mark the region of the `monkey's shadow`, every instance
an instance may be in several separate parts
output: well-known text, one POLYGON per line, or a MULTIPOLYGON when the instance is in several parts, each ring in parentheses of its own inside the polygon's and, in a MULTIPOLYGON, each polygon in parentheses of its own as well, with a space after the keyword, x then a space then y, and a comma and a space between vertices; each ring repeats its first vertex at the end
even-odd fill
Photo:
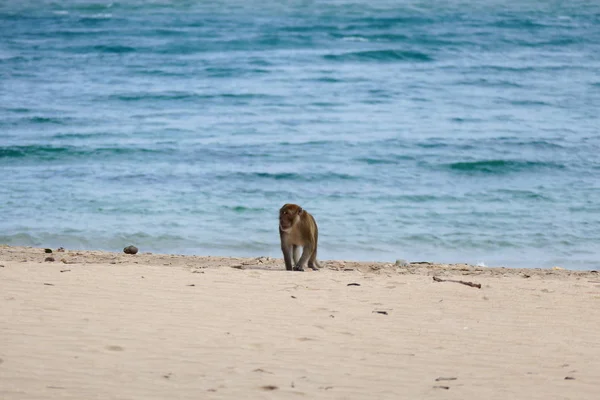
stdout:
MULTIPOLYGON (((243 270, 256 270, 271 271, 278 272, 276 271, 291 272, 295 273, 300 272, 319 272, 307 267, 302 271, 286 271, 285 266, 281 260, 279 262, 270 260, 261 262, 254 260, 250 262, 244 262, 229 266, 232 268, 243 270)), ((323 270, 327 268, 326 266, 323 266, 323 270)))

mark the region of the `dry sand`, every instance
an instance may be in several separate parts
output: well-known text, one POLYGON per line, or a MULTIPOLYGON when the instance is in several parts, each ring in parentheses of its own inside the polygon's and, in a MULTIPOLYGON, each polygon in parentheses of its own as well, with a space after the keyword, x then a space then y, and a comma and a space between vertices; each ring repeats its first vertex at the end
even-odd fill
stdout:
POLYGON ((2 246, 0 252, 0 399, 316 399, 600 399, 600 274, 589 271, 497 269, 458 265, 360 263, 329 261, 321 272, 284 272, 282 260, 264 258, 252 259, 141 254, 131 255, 94 251, 73 251, 45 254, 44 249, 2 246), (434 282, 432 276, 481 283, 481 289, 454 282, 434 282), (54 262, 43 261, 48 256, 56 258, 54 262))

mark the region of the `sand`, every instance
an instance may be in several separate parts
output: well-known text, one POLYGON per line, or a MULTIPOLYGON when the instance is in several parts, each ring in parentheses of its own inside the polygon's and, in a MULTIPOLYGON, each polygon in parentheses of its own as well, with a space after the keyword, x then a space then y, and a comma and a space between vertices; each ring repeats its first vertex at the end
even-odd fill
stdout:
POLYGON ((360 263, 327 260, 322 271, 286 272, 281 259, 261 258, 254 259, 75 251, 44 253, 44 249, 1 246, 0 257, 0 399, 403 399, 599 399, 600 391, 600 273, 587 271, 487 268, 464 265, 360 263), (481 284, 481 289, 456 282, 434 282, 432 276, 481 284), (56 261, 43 261, 48 255, 56 261))

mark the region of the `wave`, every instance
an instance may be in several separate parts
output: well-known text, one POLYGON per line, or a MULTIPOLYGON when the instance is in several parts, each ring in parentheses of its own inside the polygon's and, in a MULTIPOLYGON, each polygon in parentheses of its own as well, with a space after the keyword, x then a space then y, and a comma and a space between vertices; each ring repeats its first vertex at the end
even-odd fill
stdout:
POLYGON ((34 109, 22 107, 17 107, 13 108, 5 108, 3 109, 9 112, 21 114, 22 113, 28 113, 34 111, 34 109))
POLYGON ((113 155, 130 155, 138 153, 149 153, 162 154, 169 151, 164 149, 159 150, 143 148, 124 148, 120 147, 110 148, 84 148, 72 146, 25 145, 20 146, 8 146, 0 147, 0 160, 5 159, 24 159, 47 160, 57 160, 72 157, 86 157, 92 155, 108 156, 113 155))
POLYGON ((513 105, 518 106, 553 106, 553 105, 547 102, 536 100, 509 100, 508 102, 513 105))
POLYGON ((226 209, 233 211, 240 214, 248 213, 252 213, 265 211, 265 208, 250 207, 240 206, 227 206, 226 209))
POLYGON ((138 52, 140 49, 133 47, 124 45, 114 44, 109 45, 95 45, 73 46, 69 46, 62 49, 68 52, 78 54, 104 53, 109 54, 124 54, 138 52))
POLYGON ((329 145, 343 144, 342 142, 335 140, 308 140, 310 141, 302 142, 292 142, 286 141, 278 142, 277 144, 281 146, 289 146, 294 147, 307 146, 326 147, 329 145))
POLYGON ((345 82, 345 80, 333 77, 317 77, 319 78, 307 79, 310 81, 322 82, 327 83, 338 83, 345 82))
POLYGON ((467 123, 480 123, 484 122, 484 120, 479 118, 465 118, 457 117, 453 117, 449 119, 449 120, 456 123, 462 123, 460 124, 467 123))
MULTIPOLYGON (((385 33, 379 33, 375 34, 365 34, 361 36, 365 41, 386 42, 396 42, 394 43, 410 41, 408 40, 412 39, 407 35, 403 34, 385 33)), ((348 36, 338 35, 343 39, 348 36)))
POLYGON ((56 124, 60 125, 65 123, 66 122, 64 118, 41 117, 38 116, 34 117, 32 117, 28 119, 29 121, 33 123, 46 124, 56 124))
POLYGON ((121 252, 124 246, 133 243, 143 251, 163 252, 184 251, 199 247, 198 240, 175 234, 150 234, 142 232, 134 232, 130 233, 122 232, 82 231, 84 230, 67 229, 57 232, 38 231, 33 234, 34 228, 27 229, 23 228, 24 232, 16 232, 12 234, 0 234, 0 243, 16 246, 33 246, 62 247, 72 250, 96 250, 121 252))
POLYGON ((279 181, 291 181, 314 182, 322 182, 334 180, 357 180, 358 178, 352 175, 340 173, 331 173, 327 172, 319 173, 309 173, 303 174, 280 172, 282 173, 254 172, 239 172, 235 175, 245 180, 255 178, 279 181))
POLYGON ((284 32, 303 33, 313 33, 317 32, 317 33, 334 31, 338 31, 340 28, 336 25, 326 25, 322 24, 320 25, 306 25, 284 26, 280 27, 279 30, 284 32))
POLYGON ((512 29, 521 30, 519 29, 532 30, 541 29, 545 28, 549 28, 550 26, 528 18, 510 18, 500 20, 493 23, 491 25, 499 28, 512 29))
POLYGON ((356 158, 355 161, 368 164, 369 165, 394 165, 398 164, 402 161, 408 161, 416 159, 412 156, 400 155, 395 155, 393 156, 387 156, 375 158, 376 157, 364 157, 356 158))
POLYGON ((463 47, 469 47, 478 46, 478 43, 474 41, 459 35, 441 35, 433 33, 421 34, 407 34, 382 32, 373 33, 369 33, 365 31, 360 31, 360 34, 343 32, 341 33, 331 33, 330 36, 344 41, 359 42, 384 43, 392 43, 401 44, 408 43, 414 46, 431 46, 435 48, 452 47, 452 48, 463 47))
POLYGON ((142 92, 140 93, 132 93, 114 94, 109 96, 110 99, 123 101, 126 102, 149 101, 162 101, 185 100, 211 100, 215 99, 240 100, 269 99, 275 100, 281 98, 277 96, 259 93, 231 93, 209 94, 200 94, 188 92, 169 92, 147 93, 142 92))
POLYGON ((53 34, 57 36, 71 39, 76 38, 86 38, 101 36, 110 34, 110 30, 104 30, 96 29, 98 30, 82 29, 67 29, 63 30, 56 30, 53 34))
MULTIPOLYGON (((518 148, 529 147, 536 150, 545 149, 563 149, 566 147, 556 142, 560 139, 539 139, 535 138, 529 139, 522 139, 518 137, 506 136, 500 137, 476 140, 463 140, 443 138, 431 138, 425 141, 415 143, 414 146, 425 149, 449 149, 470 150, 474 151, 478 149, 503 147, 518 148)), ((451 118, 452 121, 461 123, 468 122, 482 122, 476 119, 451 118)))
POLYGON ((93 46, 93 50, 100 52, 107 53, 119 53, 117 54, 135 52, 136 48, 128 46, 120 45, 96 45, 98 46, 93 46))
MULTIPOLYGON (((74 121, 74 118, 68 117, 57 117, 35 116, 30 117, 25 117, 7 118, 4 120, 0 120, 0 125, 19 125, 23 124, 56 125, 66 125, 74 121)), ((16 114, 27 114, 32 110, 24 109, 14 109, 10 111, 16 114)))
POLYGON ((560 169, 566 168, 563 164, 548 162, 527 161, 507 160, 496 159, 498 160, 487 160, 464 162, 459 162, 444 164, 444 166, 453 171, 472 173, 481 173, 502 174, 506 173, 527 171, 534 170, 541 168, 560 169))
POLYGON ((517 40, 511 41, 516 44, 527 47, 537 48, 546 47, 557 47, 574 45, 584 43, 587 41, 583 38, 555 38, 557 39, 552 39, 537 41, 517 40))
POLYGON ((60 133, 52 135, 52 138, 57 139, 65 139, 72 140, 70 139, 78 140, 76 139, 82 140, 102 138, 118 138, 122 136, 122 135, 115 133, 99 132, 94 133, 60 133))
POLYGON ((0 147, 0 159, 7 158, 24 158, 28 157, 43 158, 51 158, 74 151, 70 148, 66 147, 40 146, 34 145, 27 145, 25 146, 14 146, 0 147))
POLYGON ((266 69, 259 68, 247 69, 243 68, 225 67, 209 67, 204 70, 211 78, 227 78, 236 77, 257 75, 268 74, 270 71, 266 69))
POLYGON ((117 100, 126 102, 147 101, 158 101, 162 100, 166 101, 177 100, 186 100, 191 99, 198 96, 196 94, 187 92, 165 92, 161 93, 135 93, 113 94, 108 97, 113 100, 117 100))
POLYGON ((508 195, 511 199, 537 200, 544 201, 552 201, 553 199, 549 195, 545 195, 541 193, 531 190, 509 189, 498 189, 495 193, 501 196, 497 199, 500 201, 504 201, 504 197, 508 195))
POLYGON ((7 55, 0 58, 0 64, 18 64, 23 65, 38 62, 44 59, 42 56, 36 55, 7 55))
POLYGON ((477 149, 475 145, 469 143, 459 142, 453 142, 455 143, 443 141, 443 139, 438 140, 432 140, 425 142, 416 143, 417 147, 425 149, 444 149, 448 148, 466 150, 472 150, 477 149))
POLYGON ((381 16, 367 17, 356 19, 353 24, 346 27, 348 30, 357 29, 372 28, 379 29, 396 28, 400 26, 419 25, 433 21, 433 19, 422 16, 412 15, 414 16, 404 16, 382 17, 381 16))
POLYGON ((506 145, 510 145, 518 147, 530 146, 537 149, 565 149, 565 146, 559 144, 555 142, 548 140, 538 139, 528 140, 520 140, 512 141, 506 140, 504 141, 506 145))
POLYGON ((462 85, 471 86, 489 87, 493 88, 495 87, 504 88, 520 88, 524 87, 523 85, 515 82, 501 79, 479 78, 473 79, 462 79, 455 82, 456 86, 464 86, 462 85))
POLYGON ((111 13, 98 13, 89 15, 83 16, 82 15, 79 19, 80 22, 85 23, 95 23, 96 21, 103 20, 109 20, 113 18, 113 14, 111 13))
POLYGON ((323 56, 325 59, 335 61, 347 61, 370 62, 390 62, 403 61, 426 62, 433 61, 433 58, 427 54, 422 52, 405 50, 395 50, 390 49, 386 50, 371 50, 337 54, 330 54, 323 56))

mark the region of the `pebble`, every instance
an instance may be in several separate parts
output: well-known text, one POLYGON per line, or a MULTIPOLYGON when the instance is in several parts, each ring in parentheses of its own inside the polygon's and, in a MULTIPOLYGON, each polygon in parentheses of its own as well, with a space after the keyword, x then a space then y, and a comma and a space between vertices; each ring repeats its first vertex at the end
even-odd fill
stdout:
POLYGON ((125 254, 136 254, 138 252, 138 248, 134 246, 131 245, 126 247, 123 250, 125 254))

